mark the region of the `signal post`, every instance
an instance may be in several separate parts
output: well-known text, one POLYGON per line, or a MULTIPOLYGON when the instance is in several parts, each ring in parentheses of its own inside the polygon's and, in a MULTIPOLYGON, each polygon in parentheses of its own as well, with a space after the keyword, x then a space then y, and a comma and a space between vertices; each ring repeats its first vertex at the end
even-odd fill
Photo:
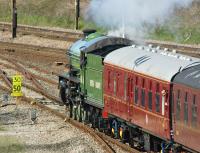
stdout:
POLYGON ((17 28, 17 11, 16 0, 12 0, 12 38, 16 38, 17 28))
POLYGON ((79 24, 80 10, 80 0, 75 0, 75 29, 77 30, 79 28, 79 24))

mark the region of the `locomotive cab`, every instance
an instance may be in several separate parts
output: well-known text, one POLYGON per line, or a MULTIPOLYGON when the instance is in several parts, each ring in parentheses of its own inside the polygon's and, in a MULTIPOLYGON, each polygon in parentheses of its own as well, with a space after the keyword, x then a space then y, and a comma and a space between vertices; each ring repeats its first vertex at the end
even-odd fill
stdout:
POLYGON ((60 95, 61 99, 65 105, 69 105, 72 106, 71 111, 71 116, 75 116, 75 118, 80 118, 80 110, 84 102, 90 105, 94 105, 99 108, 102 109, 104 106, 102 95, 103 95, 102 77, 103 67, 103 60, 106 55, 114 50, 122 47, 131 45, 132 41, 122 38, 106 36, 91 30, 91 31, 84 31, 84 37, 73 44, 69 49, 67 53, 67 57, 69 61, 69 71, 59 76, 59 81, 60 95), (79 115, 73 115, 72 111, 73 113, 79 115))

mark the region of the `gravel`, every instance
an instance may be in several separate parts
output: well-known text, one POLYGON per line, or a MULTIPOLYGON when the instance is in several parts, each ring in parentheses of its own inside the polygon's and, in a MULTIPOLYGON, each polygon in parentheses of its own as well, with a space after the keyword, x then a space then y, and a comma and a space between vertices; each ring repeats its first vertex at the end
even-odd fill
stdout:
MULTIPOLYGON (((65 122, 59 118, 54 116, 48 112, 37 109, 31 106, 21 102, 9 96, 8 101, 10 103, 17 103, 18 105, 12 105, 5 107, 0 108, 0 132, 0 136, 11 136, 17 139, 23 146, 22 152, 29 153, 49 153, 53 152, 58 153, 100 153, 104 152, 97 142, 89 135, 81 131, 70 124, 65 122), (31 121, 30 115, 35 109, 37 118, 35 124, 31 121), (6 130, 1 130, 2 128, 6 130)), ((21 36, 23 37, 16 38, 13 42, 19 43, 32 44, 36 45, 40 45, 48 47, 55 47, 66 48, 71 43, 60 41, 50 40, 33 36, 21 36)), ((49 61, 40 60, 39 57, 37 62, 31 61, 33 60, 26 61, 23 55, 19 56, 14 56, 16 60, 21 60, 24 62, 30 63, 37 66, 40 66, 41 68, 58 72, 63 72, 65 68, 64 65, 60 66, 56 66, 55 64, 49 64, 49 61), (46 61, 47 65, 48 69, 44 65, 46 61)), ((38 102, 46 102, 52 108, 59 109, 61 113, 66 110, 64 106, 55 105, 52 101, 45 98, 39 94, 25 88, 22 88, 23 93, 27 96, 31 97, 38 100, 38 102)), ((58 91, 57 87, 48 84, 41 81, 39 82, 44 85, 48 92, 49 92, 53 95, 58 96, 58 91)), ((0 41, 12 41, 10 32, 0 32, 0 41)), ((26 67, 33 73, 38 75, 45 76, 50 79, 57 80, 56 76, 47 75, 32 69, 30 67, 26 67)), ((16 71, 10 70, 0 66, 0 67, 7 72, 10 77, 16 73, 16 71)), ((0 90, 0 106, 3 101, 3 96, 6 93, 0 90)), ((114 146, 117 153, 125 153, 118 147, 114 146)), ((29 84, 32 82, 24 78, 23 81, 29 84)), ((0 85, 4 85, 1 80, 0 81, 0 85)), ((0 62, 8 63, 4 61, 0 62)))
MULTIPOLYGON (((9 96, 8 99, 8 103, 15 103, 19 105, 15 106, 9 106, 0 108, 0 128, 7 129, 3 131, 0 130, 0 136, 10 137, 11 136, 17 139, 23 147, 23 152, 30 153, 45 153, 49 152, 64 153, 80 153, 84 152, 91 153, 100 153, 104 152, 101 147, 91 136, 86 133, 84 133, 75 127, 68 123, 65 123, 62 119, 58 118, 47 112, 39 109, 36 109, 29 105, 27 105, 19 100, 13 98, 9 96), (32 123, 30 113, 36 110, 37 118, 35 124, 32 123)), ((65 106, 60 106, 52 101, 47 99, 43 96, 37 93, 23 87, 22 90, 24 95, 35 99, 39 102, 44 103, 50 107, 57 110, 62 113, 65 113, 65 106)), ((39 81, 47 90, 47 92, 53 95, 58 96, 58 90, 55 86, 39 81)), ((17 72, 7 69, 2 69, 7 71, 8 76, 12 77, 11 76, 17 72)), ((0 91, 0 106, 3 101, 5 93, 0 91)), ((124 153, 119 147, 114 146, 114 147, 118 153, 124 153)), ((28 79, 23 79, 23 81, 31 85, 31 83, 28 79)), ((1 82, 0 85, 6 85, 1 82)))
MULTIPOLYGON (((94 141, 92 137, 87 134, 82 132, 76 128, 60 119, 45 111, 37 109, 36 110, 37 119, 35 124, 33 124, 30 118, 30 114, 33 108, 25 104, 20 102, 20 104, 16 106, 9 106, 1 108, 0 115, 0 119, 1 127, 7 131, 0 131, 0 136, 11 136, 15 137, 23 144, 24 150, 23 152, 30 153, 40 153, 53 152, 60 153, 64 152, 71 153, 80 153, 84 152, 91 153, 99 153, 104 152, 98 144, 94 141)), ((15 103, 17 99, 10 98, 9 103, 15 103)), ((2 102, 2 97, 1 100, 2 102)))
POLYGON ((20 36, 16 38, 13 40, 11 37, 11 33, 7 31, 5 32, 0 31, 0 41, 4 41, 8 42, 19 43, 25 44, 36 45, 46 47, 59 48, 64 49, 69 48, 69 46, 73 43, 71 42, 63 41, 59 40, 55 40, 43 38, 32 35, 28 35, 20 36))

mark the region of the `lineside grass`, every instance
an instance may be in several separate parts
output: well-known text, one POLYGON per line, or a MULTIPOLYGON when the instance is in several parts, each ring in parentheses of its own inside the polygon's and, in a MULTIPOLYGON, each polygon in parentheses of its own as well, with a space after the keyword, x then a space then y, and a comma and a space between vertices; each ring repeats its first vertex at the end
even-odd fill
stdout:
MULTIPOLYGON (((44 0, 40 1, 36 0, 17 0, 18 14, 18 24, 24 24, 38 26, 57 27, 66 28, 70 28, 74 29, 74 0, 69 0, 67 3, 66 0, 44 0)), ((149 34, 148 38, 153 39, 167 41, 171 41, 179 43, 190 44, 200 44, 200 2, 196 1, 190 8, 186 9, 178 10, 175 16, 169 19, 164 25, 154 28, 149 34)), ((5 22, 11 22, 11 1, 4 0, 0 0, 0 21, 5 22)), ((88 21, 84 21, 83 16, 84 13, 82 11, 82 15, 80 19, 79 25, 79 29, 92 28, 96 29, 101 32, 106 32, 106 29, 101 28, 93 23, 88 21)), ((81 5, 85 1, 85 2, 88 0, 81 0, 81 5)), ((83 11, 83 8, 81 10, 83 11)))
POLYGON ((0 131, 5 131, 5 128, 2 127, 0 122, 0 131))
POLYGON ((170 28, 162 27, 157 29, 156 29, 152 32, 150 34, 149 38, 151 39, 167 41, 171 41, 179 43, 188 44, 200 44, 200 27, 198 28, 182 28, 171 30, 168 29, 170 28))
POLYGON ((0 152, 3 153, 22 153, 24 152, 24 148, 22 144, 14 137, 8 136, 0 136, 0 152))
MULTIPOLYGON (((18 139, 12 136, 0 136, 0 153, 22 153, 24 152, 24 148, 22 143, 20 143, 18 139)), ((2 126, 0 122, 0 132, 3 133, 5 131, 7 130, 3 127, 2 126)))

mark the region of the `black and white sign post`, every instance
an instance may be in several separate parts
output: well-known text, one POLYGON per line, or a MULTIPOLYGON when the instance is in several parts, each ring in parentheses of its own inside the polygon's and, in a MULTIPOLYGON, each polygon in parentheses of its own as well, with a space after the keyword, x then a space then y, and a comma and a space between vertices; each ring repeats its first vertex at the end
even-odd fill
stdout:
POLYGON ((80 10, 80 0, 75 0, 75 29, 77 30, 79 28, 79 24, 80 10))
POLYGON ((12 7, 13 5, 12 10, 12 38, 16 38, 17 28, 17 13, 16 0, 12 0, 12 7))

